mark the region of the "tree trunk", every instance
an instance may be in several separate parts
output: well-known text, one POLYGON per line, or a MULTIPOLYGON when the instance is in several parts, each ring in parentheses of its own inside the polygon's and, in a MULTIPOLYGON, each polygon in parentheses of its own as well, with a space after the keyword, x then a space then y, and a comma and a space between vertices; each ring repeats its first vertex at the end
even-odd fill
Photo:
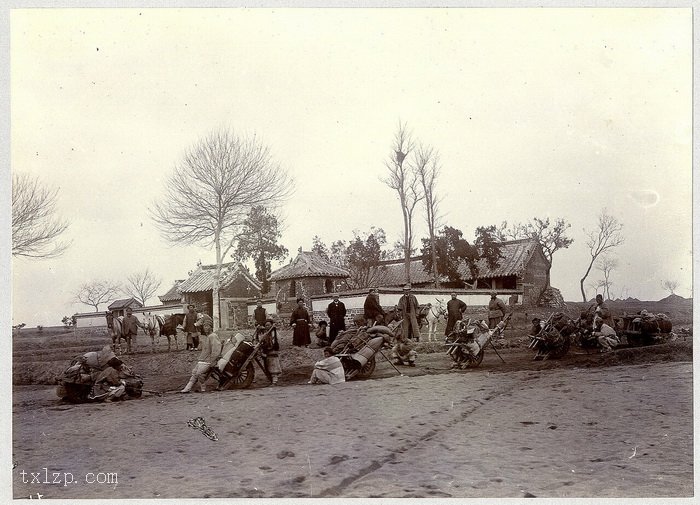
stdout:
POLYGON ((219 292, 221 268, 223 261, 218 235, 216 238, 216 256, 217 262, 215 270, 212 288, 212 308, 213 330, 215 331, 220 328, 220 296, 219 292))
POLYGON ((434 284, 435 289, 440 287, 437 269, 437 258, 435 240, 434 232, 432 231, 430 232, 431 250, 432 272, 434 284))

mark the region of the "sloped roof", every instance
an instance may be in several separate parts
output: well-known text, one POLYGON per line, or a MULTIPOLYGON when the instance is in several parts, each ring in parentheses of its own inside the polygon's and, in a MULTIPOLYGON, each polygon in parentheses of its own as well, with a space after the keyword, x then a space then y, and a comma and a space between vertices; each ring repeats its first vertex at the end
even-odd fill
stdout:
MULTIPOLYGON (((478 270, 477 279, 483 279, 519 275, 523 273, 534 253, 541 248, 540 244, 534 239, 522 239, 502 242, 501 253, 501 257, 496 268, 491 270, 485 259, 481 258, 477 263, 478 270)), ((471 279, 472 275, 465 263, 459 266, 459 274, 465 279, 471 279)))
POLYGON ((290 263, 274 271, 270 276, 270 280, 275 281, 300 278, 313 277, 348 278, 349 274, 347 271, 328 262, 316 253, 308 251, 300 251, 296 258, 290 263))
POLYGON ((113 302, 108 306, 108 310, 115 310, 124 309, 128 307, 142 307, 143 305, 138 301, 132 297, 125 299, 118 299, 113 302))
MULTIPOLYGON (((214 276, 217 265, 200 265, 190 276, 179 285, 179 292, 184 293, 204 292, 213 290, 214 276)), ((222 264, 219 282, 220 288, 224 288, 234 280, 240 274, 257 289, 260 290, 261 286, 257 280, 251 276, 245 267, 239 263, 230 262, 222 264)))
MULTIPOLYGON (((376 281, 373 282, 379 286, 403 286, 408 282, 406 278, 404 259, 382 261, 376 269, 376 281)), ((433 282, 431 273, 425 271, 422 261, 422 257, 412 257, 410 264, 410 282, 413 284, 423 284, 433 282)))
POLYGON ((170 301, 181 301, 181 293, 179 289, 179 285, 185 280, 176 280, 173 286, 163 295, 158 296, 159 300, 164 303, 170 301))

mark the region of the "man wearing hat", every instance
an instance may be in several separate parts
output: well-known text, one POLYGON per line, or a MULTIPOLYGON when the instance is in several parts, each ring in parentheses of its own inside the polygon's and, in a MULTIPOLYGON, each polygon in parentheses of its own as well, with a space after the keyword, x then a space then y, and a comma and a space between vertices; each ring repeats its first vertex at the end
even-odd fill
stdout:
POLYGON ((198 350, 199 344, 199 334, 195 325, 198 319, 198 315, 194 304, 188 304, 188 310, 182 323, 183 329, 186 335, 186 350, 198 350))
POLYGON ((305 306, 304 299, 300 297, 297 300, 298 305, 291 314, 290 320, 290 324, 293 329, 293 346, 306 347, 310 344, 310 326, 312 321, 308 311, 305 306))
POLYGON ((489 329, 494 329, 502 320, 507 311, 505 303, 497 297, 496 291, 491 291, 491 298, 488 305, 488 311, 489 329))
POLYGON ((343 302, 339 301, 339 297, 336 293, 333 297, 333 301, 328 306, 326 312, 330 319, 329 338, 329 345, 331 344, 339 332, 346 330, 345 320, 346 312, 346 308, 343 302))
POLYGON ((445 336, 448 336, 452 331, 457 321, 462 320, 463 315, 467 308, 467 305, 461 300, 457 299, 457 293, 451 293, 451 299, 447 303, 446 309, 447 311, 447 322, 445 330, 445 336))
POLYGON ((377 323, 381 322, 386 314, 379 302, 378 289, 370 289, 369 293, 364 302, 363 310, 364 310, 363 316, 366 321, 366 326, 370 327, 377 323))
POLYGON ((610 325, 606 324, 600 316, 596 315, 593 322, 593 329, 592 336, 596 338, 601 348, 601 352, 609 352, 613 350, 613 348, 618 346, 620 342, 614 329, 610 325))
POLYGON ((403 289, 403 294, 398 303, 397 307, 401 312, 403 316, 402 329, 402 335, 404 339, 409 338, 414 338, 418 342, 420 338, 420 331, 417 320, 417 316, 419 308, 417 299, 411 292, 411 284, 406 284, 403 289))

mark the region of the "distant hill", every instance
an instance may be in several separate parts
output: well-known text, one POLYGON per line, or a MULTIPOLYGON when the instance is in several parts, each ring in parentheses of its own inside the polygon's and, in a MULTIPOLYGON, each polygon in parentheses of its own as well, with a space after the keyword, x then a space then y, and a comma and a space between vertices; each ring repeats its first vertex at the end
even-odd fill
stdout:
POLYGON ((672 294, 658 301, 658 303, 665 304, 671 304, 675 305, 677 304, 684 305, 690 303, 692 306, 692 298, 687 299, 676 294, 672 294))

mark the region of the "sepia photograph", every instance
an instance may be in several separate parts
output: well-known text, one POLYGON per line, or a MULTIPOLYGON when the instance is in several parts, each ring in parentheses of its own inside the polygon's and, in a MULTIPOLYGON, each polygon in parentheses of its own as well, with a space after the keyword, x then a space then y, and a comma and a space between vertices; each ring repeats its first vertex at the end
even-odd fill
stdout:
POLYGON ((7 163, 3 163, 5 319, 11 339, 11 366, 5 366, 6 499, 119 500, 243 499, 247 503, 316 498, 379 502, 460 500, 525 502, 529 499, 691 503, 694 499, 693 292, 693 10, 691 4, 490 7, 465 3, 258 5, 86 5, 14 5, 5 10, 7 163))

